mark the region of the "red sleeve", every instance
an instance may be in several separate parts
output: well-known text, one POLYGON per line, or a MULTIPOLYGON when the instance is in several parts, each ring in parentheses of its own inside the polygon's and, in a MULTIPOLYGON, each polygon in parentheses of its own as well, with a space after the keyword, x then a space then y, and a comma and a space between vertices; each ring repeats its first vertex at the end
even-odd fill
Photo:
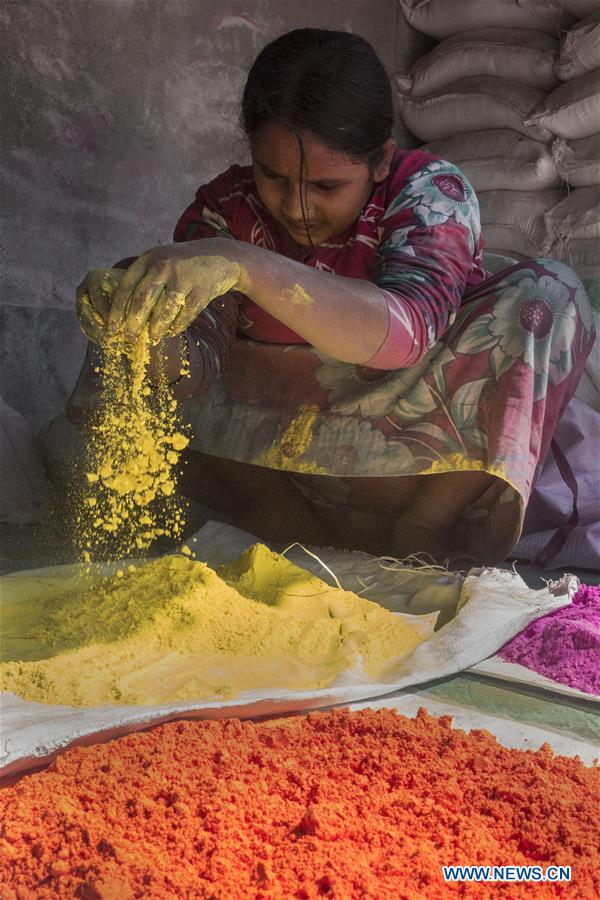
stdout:
POLYGON ((462 172, 451 163, 417 152, 409 162, 410 168, 400 166, 390 184, 391 189, 386 198, 374 282, 385 291, 390 320, 388 336, 377 353, 366 365, 384 369, 409 367, 417 363, 441 337, 454 320, 467 285, 485 278, 481 258, 481 241, 478 202, 472 187, 462 172))
POLYGON ((236 165, 231 167, 212 181, 198 189, 194 202, 184 211, 175 228, 174 235, 175 242, 218 236, 242 240, 246 239, 242 233, 242 222, 246 199, 249 189, 253 184, 252 167, 241 167, 236 165))

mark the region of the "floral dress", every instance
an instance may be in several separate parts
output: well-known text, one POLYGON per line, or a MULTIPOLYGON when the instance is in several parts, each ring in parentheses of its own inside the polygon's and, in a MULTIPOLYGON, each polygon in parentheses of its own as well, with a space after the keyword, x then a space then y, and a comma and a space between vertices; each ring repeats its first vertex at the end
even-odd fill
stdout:
POLYGON ((463 545, 502 558, 518 540, 528 497, 560 416, 575 389, 595 337, 587 295, 579 278, 567 265, 548 259, 524 260, 490 277, 484 268, 478 202, 470 183, 456 166, 418 150, 396 152, 388 178, 377 185, 357 222, 347 232, 313 248, 296 245, 260 202, 250 167, 233 167, 197 192, 195 201, 183 214, 175 229, 175 241, 223 236, 245 241, 295 259, 321 270, 372 281, 384 290, 390 313, 389 333, 381 348, 366 365, 346 364, 319 351, 245 297, 234 292, 213 301, 187 331, 193 375, 174 386, 193 431, 192 447, 203 454, 288 472, 305 493, 326 504, 351 507, 352 479, 410 476, 462 471, 486 472, 496 477, 493 487, 462 512, 459 530, 463 545))
POLYGON ((496 475, 500 486, 463 512, 463 528, 472 533, 470 543, 501 542, 505 553, 517 539, 537 469, 546 456, 556 424, 577 383, 595 337, 587 296, 579 278, 567 265, 548 259, 525 260, 491 277, 484 270, 477 198, 467 179, 454 165, 418 151, 397 151, 388 179, 376 185, 364 212, 348 232, 315 248, 300 247, 284 232, 260 202, 250 168, 233 167, 200 191, 175 228, 176 241, 224 235, 270 249, 325 271, 370 280, 387 292, 391 328, 384 344, 367 365, 347 364, 318 351, 246 298, 234 294, 213 302, 188 330, 195 377, 177 387, 193 427, 193 447, 207 454, 296 473, 307 489, 318 482, 320 496, 344 504, 343 484, 353 477, 407 476, 458 471, 478 471, 496 475))

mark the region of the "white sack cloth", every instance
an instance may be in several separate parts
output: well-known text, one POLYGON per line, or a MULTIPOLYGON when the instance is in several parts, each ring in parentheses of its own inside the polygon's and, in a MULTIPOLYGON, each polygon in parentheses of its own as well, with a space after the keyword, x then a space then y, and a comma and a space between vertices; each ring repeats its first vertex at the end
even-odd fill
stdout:
MULTIPOLYGON (((598 318, 599 312, 598 308, 600 291, 600 241, 596 238, 583 238, 573 239, 567 235, 564 240, 559 240, 553 244, 548 254, 550 258, 564 262, 573 268, 584 282, 588 295, 593 296, 591 307, 594 318, 596 331, 600 335, 600 322, 598 318), (589 281, 593 281, 595 283, 590 286, 589 281)), ((586 361, 586 371, 592 364, 596 366, 596 370, 600 375, 598 356, 593 357, 600 342, 600 336, 596 341, 592 353, 586 361)))
POLYGON ((588 137, 569 141, 557 137, 553 142, 551 149, 557 170, 561 178, 572 186, 577 187, 600 184, 600 131, 588 137))
POLYGON ((440 40, 450 35, 480 27, 495 26, 509 28, 537 29, 555 36, 560 27, 568 27, 573 21, 573 17, 590 14, 597 8, 593 4, 598 0, 460 0, 456 2, 449 0, 399 0, 405 18, 413 28, 440 40))
POLYGON ((546 189, 538 191, 483 191, 478 194, 482 232, 487 247, 502 248, 532 257, 539 257, 547 254, 551 245, 551 239, 544 216, 563 199, 564 193, 558 189, 546 189))
POLYGON ((600 10, 594 14, 577 23, 564 37, 560 46, 560 55, 555 71, 561 80, 566 81, 584 74, 600 67, 600 10))
POLYGON ((592 185, 574 189, 554 207, 545 214, 545 221, 548 232, 553 242, 561 240, 600 239, 600 185, 592 185))
POLYGON ((423 96, 438 90, 457 80, 467 77, 486 75, 505 78, 546 91, 554 89, 559 82, 554 69, 558 59, 559 42, 556 38, 542 32, 529 29, 501 28, 476 28, 446 38, 431 51, 417 60, 406 77, 397 77, 397 85, 403 89, 412 91, 413 96, 423 96))
POLYGON ((598 0, 561 0, 561 4, 566 12, 574 16, 578 19, 584 18, 598 11, 598 0))
POLYGON ((467 132, 507 128, 520 132, 533 139, 547 143, 552 140, 552 131, 530 118, 533 109, 541 109, 547 94, 539 89, 494 76, 476 76, 460 79, 424 97, 414 96, 410 91, 404 92, 400 81, 396 95, 399 113, 409 130, 423 141, 435 141, 458 135, 464 135, 464 141, 468 140, 467 132))
POLYGON ((529 128, 538 127, 549 130, 554 134, 565 139, 577 139, 591 136, 600 130, 600 68, 560 85, 535 108, 525 120, 524 125, 529 128))
POLYGON ((496 190, 534 191, 560 186, 561 180, 551 151, 547 144, 529 138, 513 129, 491 129, 452 137, 423 145, 421 149, 457 165, 465 174, 476 192, 496 190))
MULTIPOLYGON (((391 664, 385 682, 371 683, 360 672, 344 673, 329 689, 292 692, 277 689, 246 692, 231 701, 203 701, 155 706, 77 708, 30 703, 8 693, 2 696, 2 742, 0 775, 14 774, 50 758, 53 754, 75 741, 104 739, 179 717, 211 718, 236 717, 244 718, 313 709, 385 695, 403 687, 419 684, 464 670, 490 656, 534 620, 570 603, 579 581, 570 576, 539 591, 529 589, 517 573, 488 568, 471 570, 466 577, 417 569, 383 570, 378 560, 363 553, 321 550, 315 551, 334 572, 345 589, 357 591, 396 612, 411 612, 420 593, 419 609, 429 616, 436 609, 446 624, 397 665, 391 664)), ((197 533, 195 542, 188 541, 200 557, 214 567, 233 560, 258 539, 252 535, 222 523, 210 522, 197 533)), ((318 563, 301 551, 288 555, 292 561, 330 580, 318 563)), ((47 570, 39 570, 41 577, 47 577, 47 570)))

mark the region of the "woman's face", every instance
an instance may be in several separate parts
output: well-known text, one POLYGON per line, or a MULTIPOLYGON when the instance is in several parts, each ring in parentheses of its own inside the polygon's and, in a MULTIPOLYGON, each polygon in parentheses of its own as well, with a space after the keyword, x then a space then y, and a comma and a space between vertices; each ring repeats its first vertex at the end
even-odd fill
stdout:
POLYGON ((330 149, 310 131, 301 132, 304 154, 304 170, 301 178, 301 156, 299 142, 295 134, 286 127, 277 123, 269 123, 261 127, 251 140, 251 151, 255 183, 262 202, 294 241, 302 245, 321 244, 344 231, 355 222, 367 204, 375 182, 383 180, 387 176, 395 145, 393 140, 386 142, 383 162, 372 171, 366 162, 356 162, 341 152, 330 149), (303 223, 302 198, 307 226, 303 223))

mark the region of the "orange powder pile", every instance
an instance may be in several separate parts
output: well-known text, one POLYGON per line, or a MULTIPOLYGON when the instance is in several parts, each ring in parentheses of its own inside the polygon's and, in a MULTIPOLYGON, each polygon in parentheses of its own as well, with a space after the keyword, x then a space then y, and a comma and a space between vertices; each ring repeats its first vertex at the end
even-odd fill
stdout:
POLYGON ((573 866, 571 884, 505 884, 498 890, 503 897, 599 897, 600 885, 599 851, 596 831, 600 773, 575 759, 554 756, 548 746, 536 752, 505 749, 487 732, 453 730, 449 716, 437 719, 421 710, 415 720, 386 710, 336 711, 255 724, 236 720, 170 723, 105 744, 68 750, 45 771, 32 774, 2 791, 3 825, 0 840, 2 898, 78 897, 87 900, 127 900, 131 898, 319 898, 444 898, 450 896, 491 897, 492 885, 443 883, 441 864, 529 864, 573 866))

